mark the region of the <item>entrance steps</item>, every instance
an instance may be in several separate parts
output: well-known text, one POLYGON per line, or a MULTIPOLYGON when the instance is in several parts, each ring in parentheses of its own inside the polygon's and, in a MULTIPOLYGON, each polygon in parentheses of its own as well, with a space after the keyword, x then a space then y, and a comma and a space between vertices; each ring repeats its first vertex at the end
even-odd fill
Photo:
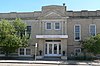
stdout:
POLYGON ((52 61, 57 61, 61 60, 61 57, 57 56, 44 56, 43 60, 52 61))

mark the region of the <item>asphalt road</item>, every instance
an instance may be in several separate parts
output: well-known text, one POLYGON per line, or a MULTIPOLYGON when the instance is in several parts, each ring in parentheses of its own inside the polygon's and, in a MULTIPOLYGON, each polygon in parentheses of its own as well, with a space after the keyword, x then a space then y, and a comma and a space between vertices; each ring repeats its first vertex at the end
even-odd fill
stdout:
POLYGON ((12 63, 0 63, 0 66, 98 66, 96 65, 58 65, 46 64, 24 64, 12 63))

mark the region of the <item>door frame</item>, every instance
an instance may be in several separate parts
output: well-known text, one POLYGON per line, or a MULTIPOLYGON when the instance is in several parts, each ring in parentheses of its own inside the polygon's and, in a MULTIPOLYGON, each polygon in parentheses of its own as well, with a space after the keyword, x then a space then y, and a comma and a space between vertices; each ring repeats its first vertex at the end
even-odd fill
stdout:
POLYGON ((45 45, 44 46, 44 56, 61 56, 61 54, 59 54, 59 44, 61 44, 61 42, 46 42, 45 44, 47 44, 47 54, 45 54, 45 45), (49 44, 52 44, 52 54, 49 54, 49 44), (57 54, 54 54, 54 44, 57 44, 57 54))

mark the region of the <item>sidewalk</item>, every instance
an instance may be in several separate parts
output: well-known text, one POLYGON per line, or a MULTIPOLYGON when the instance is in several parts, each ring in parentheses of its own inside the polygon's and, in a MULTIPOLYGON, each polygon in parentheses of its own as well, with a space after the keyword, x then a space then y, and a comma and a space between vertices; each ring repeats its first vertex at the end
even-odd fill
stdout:
POLYGON ((30 60, 0 60, 0 63, 15 63, 28 64, 51 64, 64 65, 100 65, 100 61, 92 61, 94 62, 88 61, 69 61, 71 60, 67 61, 49 61, 37 60, 38 61, 30 60))

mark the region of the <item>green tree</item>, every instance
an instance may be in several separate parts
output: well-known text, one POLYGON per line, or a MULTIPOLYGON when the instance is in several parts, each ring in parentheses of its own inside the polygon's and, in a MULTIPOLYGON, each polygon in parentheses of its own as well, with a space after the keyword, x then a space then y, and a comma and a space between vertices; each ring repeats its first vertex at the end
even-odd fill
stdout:
POLYGON ((21 41, 22 46, 27 46, 27 41, 28 43, 27 36, 28 38, 27 33, 26 24, 19 18, 17 18, 12 22, 16 32, 16 35, 20 37, 22 42, 21 41))
POLYGON ((7 57, 8 55, 9 54, 15 52, 15 50, 19 48, 20 47, 21 47, 25 46, 23 47, 27 46, 27 41, 26 36, 22 34, 22 31, 25 31, 26 27, 25 23, 24 23, 18 18, 12 22, 7 21, 9 20, 4 20, 4 19, 0 21, 0 47, 7 57))
POLYGON ((92 37, 85 39, 87 40, 82 41, 82 45, 83 49, 87 51, 88 52, 92 53, 93 55, 100 54, 100 34, 95 35, 97 36, 92 36, 92 37))

